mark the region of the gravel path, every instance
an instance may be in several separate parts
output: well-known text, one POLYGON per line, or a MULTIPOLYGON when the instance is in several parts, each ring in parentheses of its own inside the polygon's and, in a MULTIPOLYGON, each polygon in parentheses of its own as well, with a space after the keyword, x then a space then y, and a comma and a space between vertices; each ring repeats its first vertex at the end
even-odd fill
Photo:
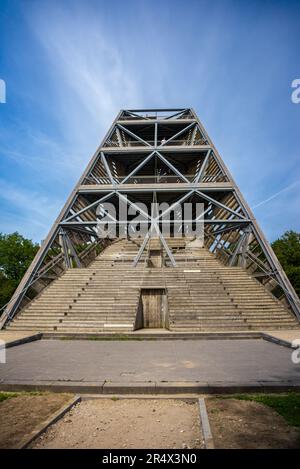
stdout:
POLYGON ((179 400, 163 399, 159 400, 151 399, 122 399, 118 400, 110 399, 95 399, 82 402, 78 404, 34 443, 32 448, 148 448, 202 448, 202 435, 200 429, 199 416, 197 403, 192 403, 179 400))

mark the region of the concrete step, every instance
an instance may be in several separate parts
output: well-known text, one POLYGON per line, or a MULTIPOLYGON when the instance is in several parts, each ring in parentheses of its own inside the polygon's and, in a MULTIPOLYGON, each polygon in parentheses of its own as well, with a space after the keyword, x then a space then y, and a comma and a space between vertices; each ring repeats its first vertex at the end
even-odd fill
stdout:
MULTIPOLYGON (((95 332, 107 331, 107 326, 114 333, 126 330, 132 330, 138 305, 141 288, 166 288, 167 292, 170 327, 174 330, 193 331, 238 330, 293 328, 298 326, 298 322, 285 307, 268 292, 265 287, 240 267, 230 267, 222 265, 206 248, 185 248, 186 240, 179 240, 170 239, 170 245, 174 246, 174 253, 177 263, 177 267, 147 268, 145 262, 146 252, 137 267, 132 267, 132 261, 140 247, 128 240, 118 241, 107 247, 88 268, 71 269, 50 285, 32 302, 26 307, 8 327, 17 330, 37 330, 66 333, 95 332)), ((153 247, 157 242, 152 240, 153 247)))

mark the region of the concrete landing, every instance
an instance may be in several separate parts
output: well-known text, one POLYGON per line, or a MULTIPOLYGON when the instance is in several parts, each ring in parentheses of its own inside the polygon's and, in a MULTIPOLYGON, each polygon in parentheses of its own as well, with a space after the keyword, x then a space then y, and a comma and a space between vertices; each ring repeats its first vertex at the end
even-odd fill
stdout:
POLYGON ((6 348, 7 348, 41 339, 42 335, 40 332, 24 331, 11 331, 1 330, 0 333, 0 340, 4 342, 6 348))
POLYGON ((265 340, 270 340, 281 345, 284 345, 289 347, 293 347, 293 345, 294 341, 298 341, 298 346, 300 346, 300 329, 296 330, 286 330, 268 331, 263 334, 263 338, 267 339, 265 340))
POLYGON ((262 331, 246 331, 206 332, 178 332, 165 329, 144 329, 136 330, 131 332, 119 333, 73 333, 47 332, 43 333, 43 338, 48 339, 90 340, 175 340, 204 340, 227 339, 259 339, 263 337, 262 331))
POLYGON ((0 365, 0 390, 38 389, 103 394, 138 394, 191 393, 263 391, 285 391, 289 389, 300 390, 300 366, 293 363, 291 359, 291 349, 261 339, 233 340, 206 340, 122 341, 44 340, 26 344, 7 350, 7 363, 0 365))

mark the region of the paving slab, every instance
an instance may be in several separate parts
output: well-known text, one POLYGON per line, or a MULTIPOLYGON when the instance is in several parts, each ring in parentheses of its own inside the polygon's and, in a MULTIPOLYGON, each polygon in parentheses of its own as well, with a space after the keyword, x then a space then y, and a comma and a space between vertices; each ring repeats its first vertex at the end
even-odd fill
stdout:
POLYGON ((220 391, 224 389, 244 388, 259 389, 278 387, 300 387, 300 364, 294 364, 291 359, 291 349, 260 339, 244 340, 200 340, 131 341, 43 340, 22 345, 7 350, 7 364, 0 364, 0 389, 15 385, 21 386, 48 385, 66 391, 75 388, 76 392, 92 392, 95 388, 97 393, 105 392, 122 392, 122 385, 128 392, 149 387, 149 392, 173 392, 172 388, 186 392, 198 392, 216 389, 220 391))

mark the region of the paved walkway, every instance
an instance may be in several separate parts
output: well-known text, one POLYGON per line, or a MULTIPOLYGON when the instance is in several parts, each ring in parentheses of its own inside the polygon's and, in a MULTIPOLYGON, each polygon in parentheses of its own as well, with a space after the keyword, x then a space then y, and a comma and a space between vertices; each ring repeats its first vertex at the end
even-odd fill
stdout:
POLYGON ((161 383, 196 383, 208 386, 221 385, 233 386, 244 385, 248 386, 277 385, 300 385, 300 365, 293 364, 291 358, 291 349, 259 339, 255 340, 201 340, 125 341, 43 340, 22 345, 7 350, 7 364, 0 364, 0 388, 8 383, 51 384, 72 384, 101 386, 105 383, 125 385, 133 384, 137 386, 161 383))

